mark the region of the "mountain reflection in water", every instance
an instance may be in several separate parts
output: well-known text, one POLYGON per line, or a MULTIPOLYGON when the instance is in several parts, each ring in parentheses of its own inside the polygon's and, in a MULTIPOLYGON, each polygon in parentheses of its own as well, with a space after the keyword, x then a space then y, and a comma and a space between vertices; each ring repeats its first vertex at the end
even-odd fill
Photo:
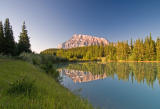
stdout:
POLYGON ((77 82, 81 83, 82 82, 87 82, 100 79, 103 79, 107 77, 106 74, 107 73, 100 74, 102 75, 98 74, 95 74, 95 75, 90 72, 86 72, 78 70, 63 69, 59 69, 59 73, 60 72, 67 75, 69 77, 73 80, 73 82, 77 83, 77 82))

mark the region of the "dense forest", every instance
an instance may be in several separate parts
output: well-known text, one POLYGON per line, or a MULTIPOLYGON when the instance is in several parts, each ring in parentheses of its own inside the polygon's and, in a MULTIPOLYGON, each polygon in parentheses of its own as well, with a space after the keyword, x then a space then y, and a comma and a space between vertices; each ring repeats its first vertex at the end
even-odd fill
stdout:
POLYGON ((31 49, 30 40, 28 36, 28 34, 26 28, 25 21, 22 26, 22 31, 19 36, 19 40, 17 44, 17 41, 16 43, 14 38, 12 26, 11 27, 10 22, 8 18, 5 21, 4 26, 1 20, 0 23, 0 54, 3 55, 16 56, 24 52, 31 53, 31 49))
POLYGON ((41 54, 46 54, 55 55, 61 57, 66 58, 70 60, 100 60, 102 59, 108 61, 160 61, 160 38, 156 38, 158 39, 155 41, 152 39, 151 33, 149 37, 148 35, 143 42, 143 39, 138 39, 134 41, 133 42, 132 38, 129 44, 128 41, 119 41, 116 43, 110 43, 109 45, 105 46, 101 45, 99 46, 95 45, 93 46, 81 47, 69 49, 48 49, 41 52, 41 54), (104 57, 106 58, 101 58, 104 57))

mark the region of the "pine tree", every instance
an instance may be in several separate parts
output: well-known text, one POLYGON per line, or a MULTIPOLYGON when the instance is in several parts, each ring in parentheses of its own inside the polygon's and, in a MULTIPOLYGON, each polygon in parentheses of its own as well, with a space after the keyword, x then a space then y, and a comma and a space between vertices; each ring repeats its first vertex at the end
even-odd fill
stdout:
POLYGON ((102 43, 99 47, 99 57, 104 57, 104 47, 102 43))
POLYGON ((116 48, 113 43, 111 43, 107 46, 106 47, 106 60, 109 61, 115 61, 116 59, 116 48))
POLYGON ((144 60, 144 47, 143 40, 140 40, 139 49, 139 60, 142 61, 144 60))
POLYGON ((152 37, 150 32, 150 37, 146 37, 144 44, 145 50, 145 60, 150 61, 156 60, 155 59, 156 55, 155 57, 156 54, 156 50, 155 52, 156 48, 155 50, 155 43, 153 39, 152 41, 152 37))
POLYGON ((31 47, 30 40, 28 36, 28 34, 26 28, 25 22, 24 21, 22 28, 22 32, 20 34, 18 44, 18 52, 19 54, 23 52, 31 52, 31 47))
POLYGON ((118 42, 116 46, 117 59, 120 60, 127 60, 129 55, 129 48, 128 41, 124 41, 122 42, 118 42))
POLYGON ((123 55, 124 53, 124 59, 127 60, 129 56, 130 49, 128 43, 128 41, 124 42, 123 43, 123 50, 124 48, 123 53, 124 51, 123 55))
POLYGON ((134 43, 133 53, 132 51, 132 56, 133 60, 138 61, 143 61, 144 59, 144 49, 143 40, 137 39, 139 40, 135 40, 137 41, 134 43))
POLYGON ((131 48, 130 52, 132 53, 133 47, 133 41, 131 37, 131 41, 130 39, 131 43, 130 41, 130 50, 131 48))
POLYGON ((1 21, 0 22, 0 54, 3 54, 4 50, 4 36, 3 25, 1 21))
POLYGON ((8 18, 5 20, 4 29, 5 42, 4 46, 5 44, 4 49, 4 53, 7 55, 15 55, 15 46, 16 48, 13 34, 13 31, 8 18))
POLYGON ((160 60, 160 38, 157 38, 156 45, 156 57, 159 62, 160 60))

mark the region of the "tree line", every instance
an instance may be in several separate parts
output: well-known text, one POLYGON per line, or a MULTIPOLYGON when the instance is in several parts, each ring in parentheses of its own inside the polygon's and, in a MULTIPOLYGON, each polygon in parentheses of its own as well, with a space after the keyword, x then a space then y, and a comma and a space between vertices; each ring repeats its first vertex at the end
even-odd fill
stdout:
POLYGON ((22 32, 20 33, 18 43, 15 41, 13 33, 13 30, 9 20, 9 18, 6 18, 4 25, 3 24, 1 20, 0 23, 0 54, 2 55, 6 55, 15 56, 21 54, 22 52, 26 52, 30 53, 32 52, 31 49, 30 39, 28 35, 25 23, 24 21, 22 27, 22 32))
POLYGON ((146 37, 145 36, 145 40, 141 39, 138 39, 134 41, 131 39, 129 44, 128 41, 119 41, 116 43, 111 43, 108 45, 95 45, 91 46, 74 48, 68 49, 48 49, 41 52, 41 54, 47 54, 54 55, 72 60, 95 60, 102 59, 102 57, 105 57, 105 60, 108 61, 147 61, 160 61, 160 40, 159 36, 155 42, 152 38, 151 32, 150 35, 146 37))

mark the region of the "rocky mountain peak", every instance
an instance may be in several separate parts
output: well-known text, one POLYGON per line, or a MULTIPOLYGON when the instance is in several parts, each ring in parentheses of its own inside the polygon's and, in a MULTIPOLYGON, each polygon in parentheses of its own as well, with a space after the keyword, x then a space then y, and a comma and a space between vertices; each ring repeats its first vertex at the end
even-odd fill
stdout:
POLYGON ((79 47, 88 46, 95 45, 99 45, 103 44, 104 45, 108 45, 109 43, 109 41, 103 38, 100 38, 95 36, 85 35, 79 34, 75 34, 71 37, 72 38, 67 41, 63 43, 58 45, 58 48, 61 48, 66 49, 79 47))

